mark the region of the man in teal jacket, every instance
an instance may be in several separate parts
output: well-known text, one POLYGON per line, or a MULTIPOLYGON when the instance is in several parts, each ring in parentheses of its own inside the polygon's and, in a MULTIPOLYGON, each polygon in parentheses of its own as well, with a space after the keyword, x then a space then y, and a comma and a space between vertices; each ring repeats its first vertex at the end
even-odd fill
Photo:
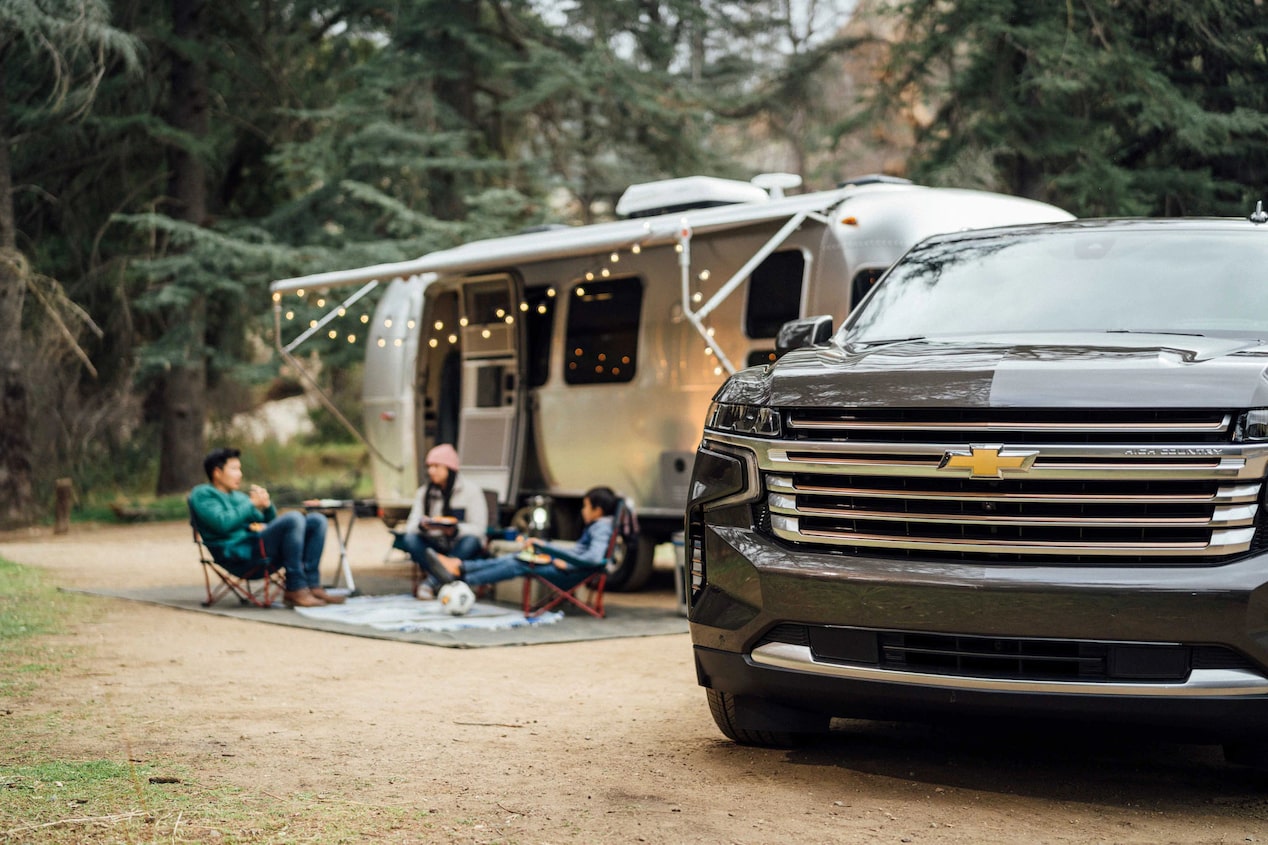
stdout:
POLYGON ((272 569, 285 567, 286 588, 283 598, 288 607, 309 607, 344 602, 344 597, 328 594, 321 585, 319 569, 327 525, 324 515, 291 511, 279 517, 266 488, 251 484, 248 494, 241 492, 242 472, 239 449, 219 448, 209 453, 204 460, 204 468, 210 483, 196 486, 190 494, 189 503, 202 538, 216 560, 229 571, 240 576, 254 575, 260 571, 261 551, 270 559, 272 569))

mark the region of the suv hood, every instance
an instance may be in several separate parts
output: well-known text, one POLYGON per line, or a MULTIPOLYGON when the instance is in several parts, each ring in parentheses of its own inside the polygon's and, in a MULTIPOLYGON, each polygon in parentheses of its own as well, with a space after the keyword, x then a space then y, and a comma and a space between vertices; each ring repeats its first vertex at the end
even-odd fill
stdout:
POLYGON ((1258 340, 1147 334, 1094 333, 1085 334, 898 341, 881 345, 846 347, 837 345, 793 351, 771 367, 741 371, 723 386, 717 397, 722 401, 781 406, 832 405, 862 407, 1216 407, 1235 408, 1268 406, 1268 346, 1258 340))

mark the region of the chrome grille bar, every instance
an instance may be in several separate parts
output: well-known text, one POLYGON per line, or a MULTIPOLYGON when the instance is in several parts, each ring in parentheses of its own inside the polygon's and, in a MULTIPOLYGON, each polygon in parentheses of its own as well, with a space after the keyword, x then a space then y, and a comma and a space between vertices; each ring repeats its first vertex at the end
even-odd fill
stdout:
POLYGON ((1125 493, 1121 494, 1079 493, 1029 493, 967 490, 943 491, 913 488, 896 490, 853 486, 847 487, 835 487, 804 483, 794 485, 791 478, 772 475, 767 477, 767 489, 776 492, 878 499, 966 501, 971 502, 1006 500, 1011 503, 1065 503, 1094 504, 1098 503, 1131 504, 1165 503, 1172 504, 1209 504, 1216 505, 1257 501, 1261 488, 1260 484, 1242 484, 1221 486, 1209 492, 1158 494, 1125 493))
POLYGON ((1158 557, 1175 556, 1194 557, 1221 556, 1248 551, 1255 528, 1218 529, 1212 532, 1210 541, 1137 541, 1114 542, 1071 539, 1063 541, 1043 540, 999 540, 944 538, 915 535, 883 535, 851 532, 847 530, 802 529, 798 518, 772 514, 771 520, 773 533, 783 539, 795 542, 814 542, 830 545, 882 549, 893 549, 991 554, 1009 553, 1078 555, 1083 556, 1149 556, 1158 557))
POLYGON ((844 414, 837 419, 820 417, 810 419, 793 412, 789 417, 788 425, 791 429, 810 431, 924 431, 966 435, 1045 431, 1063 434, 1119 434, 1126 433, 1201 434, 1228 431, 1232 422, 1231 415, 1225 414, 1220 418, 1207 421, 1117 422, 1070 422, 1035 420, 920 421, 861 419, 844 414))

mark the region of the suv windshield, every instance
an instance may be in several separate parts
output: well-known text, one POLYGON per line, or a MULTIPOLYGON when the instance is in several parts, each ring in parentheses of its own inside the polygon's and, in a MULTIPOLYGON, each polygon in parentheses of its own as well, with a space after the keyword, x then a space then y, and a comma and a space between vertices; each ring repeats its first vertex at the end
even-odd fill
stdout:
POLYGON ((1268 339, 1268 233, 1231 230, 1158 227, 1133 229, 1114 227, 1005 232, 981 237, 937 241, 915 247, 895 268, 842 330, 844 343, 877 343, 907 338, 975 334, 1010 334, 1020 332, 1134 332, 1250 336, 1268 339))

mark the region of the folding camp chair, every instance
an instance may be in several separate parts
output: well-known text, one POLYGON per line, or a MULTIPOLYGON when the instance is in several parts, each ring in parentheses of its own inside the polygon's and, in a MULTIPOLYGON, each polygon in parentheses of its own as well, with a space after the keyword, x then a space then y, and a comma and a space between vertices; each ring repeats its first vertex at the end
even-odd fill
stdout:
POLYGON ((194 512, 190 506, 190 523, 194 542, 197 549, 205 580, 206 599, 200 603, 205 607, 211 606, 227 595, 234 594, 242 605, 249 604, 264 608, 270 607, 281 597, 285 590, 284 569, 273 567, 268 557, 264 554, 263 541, 259 537, 261 560, 243 575, 235 574, 215 559, 202 539, 194 512))
MULTIPOLYGON (((497 491, 482 489, 485 500, 488 523, 486 530, 485 549, 487 553, 489 539, 495 536, 502 536, 504 532, 499 526, 501 521, 500 514, 500 508, 497 491)), ((411 561, 411 593, 416 595, 419 587, 428 576, 423 569, 412 561, 407 554, 407 559, 411 561)), ((392 529, 394 541, 389 549, 388 558, 394 550, 405 551, 404 547, 398 544, 397 540, 402 532, 392 529)), ((475 589, 477 597, 485 597, 491 590, 493 585, 485 585, 475 589)))
POLYGON ((631 506, 626 500, 620 499, 614 514, 614 529, 602 561, 581 573, 557 570, 552 566, 542 566, 540 570, 529 573, 523 580, 523 610, 526 618, 533 618, 566 603, 572 605, 597 618, 604 618, 604 594, 608 568, 614 560, 625 559, 625 555, 637 553, 637 523, 631 506), (535 586, 538 594, 535 601, 535 586))

